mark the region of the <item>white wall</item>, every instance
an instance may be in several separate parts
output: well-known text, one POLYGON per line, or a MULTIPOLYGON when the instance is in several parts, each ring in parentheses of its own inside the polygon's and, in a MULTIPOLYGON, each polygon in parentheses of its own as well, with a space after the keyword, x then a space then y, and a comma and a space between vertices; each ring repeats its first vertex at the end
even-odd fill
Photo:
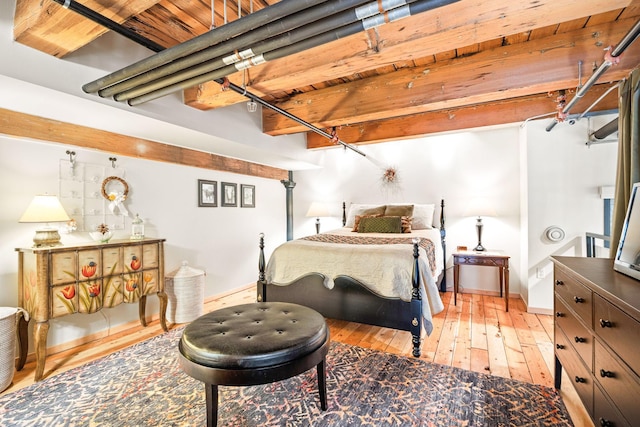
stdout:
POLYGON ((528 239, 528 270, 523 273, 527 284, 529 306, 533 308, 553 308, 553 266, 548 257, 553 255, 586 256, 585 232, 604 233, 604 206, 598 190, 602 186, 614 186, 618 144, 610 143, 585 146, 589 129, 595 130, 614 119, 616 114, 591 118, 591 124, 585 118, 572 125, 565 123, 559 124, 549 133, 545 129, 550 120, 531 121, 527 126, 524 144, 526 146, 528 193, 522 195, 528 206, 528 227, 523 230, 523 239, 528 239), (565 232, 565 240, 553 243, 544 237, 544 230, 550 226, 560 226, 565 232), (536 277, 536 269, 540 270, 541 278, 536 277))
MULTIPOLYGON (((213 296, 257 281, 258 233, 263 232, 269 235, 272 243, 285 241, 286 234, 285 190, 279 181, 118 156, 117 166, 126 171, 125 178, 130 188, 130 196, 125 204, 130 212, 138 212, 145 221, 145 234, 151 237, 166 238, 165 251, 166 273, 176 269, 184 259, 192 266, 206 271, 205 296, 213 296), (256 208, 225 207, 205 208, 198 207, 197 179, 203 179, 255 185, 256 208)), ((68 158, 64 151, 71 149, 77 152, 76 161, 85 163, 109 165, 108 154, 55 144, 48 144, 0 136, 0 198, 3 202, 0 217, 0 306, 17 306, 17 247, 30 247, 37 225, 17 223, 20 217, 35 194, 45 193, 58 194, 58 180, 59 160, 68 158)), ((125 305, 112 309, 106 309, 97 314, 69 316, 53 320, 48 339, 48 345, 54 345, 126 322, 137 319, 137 306, 125 305)), ((70 244, 77 241, 90 241, 88 234, 78 232, 62 236, 63 243, 70 244)), ((128 238, 130 230, 130 219, 126 219, 126 230, 117 232, 114 238, 128 238)), ((151 297, 148 304, 148 313, 157 312, 157 298, 151 297)))

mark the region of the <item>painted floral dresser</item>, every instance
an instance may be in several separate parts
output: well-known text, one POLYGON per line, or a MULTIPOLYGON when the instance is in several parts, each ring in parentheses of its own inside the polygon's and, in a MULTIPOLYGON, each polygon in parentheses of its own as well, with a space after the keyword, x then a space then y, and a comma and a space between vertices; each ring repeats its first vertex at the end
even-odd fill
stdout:
MULTIPOLYGON (((164 290, 164 239, 146 239, 134 241, 124 240, 100 244, 90 243, 74 246, 63 246, 44 248, 18 248, 19 262, 19 305, 29 313, 29 320, 35 322, 33 334, 36 358, 35 381, 42 379, 46 355, 46 345, 50 319, 77 313, 92 313, 124 303, 139 303, 139 319, 143 327, 147 325, 145 310, 147 295, 156 294, 160 303, 159 318, 162 329, 167 330, 166 319, 167 296, 164 290)), ((28 349, 27 332, 28 322, 20 322, 20 353, 18 371, 24 366, 28 349)))

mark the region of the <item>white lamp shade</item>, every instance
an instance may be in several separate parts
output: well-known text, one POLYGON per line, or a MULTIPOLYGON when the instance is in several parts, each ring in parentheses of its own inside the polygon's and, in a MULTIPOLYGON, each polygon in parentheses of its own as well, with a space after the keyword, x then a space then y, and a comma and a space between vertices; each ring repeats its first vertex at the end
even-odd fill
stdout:
POLYGON ((65 211, 56 195, 36 195, 18 222, 25 223, 38 223, 61 222, 69 221, 71 219, 65 211))
POLYGON ((312 202, 312 203, 306 215, 308 217, 326 217, 330 216, 329 210, 325 204, 318 202, 312 202))
POLYGON ((472 197, 466 203, 465 216, 486 217, 493 217, 497 215, 496 211, 491 202, 488 198, 476 197, 472 197))

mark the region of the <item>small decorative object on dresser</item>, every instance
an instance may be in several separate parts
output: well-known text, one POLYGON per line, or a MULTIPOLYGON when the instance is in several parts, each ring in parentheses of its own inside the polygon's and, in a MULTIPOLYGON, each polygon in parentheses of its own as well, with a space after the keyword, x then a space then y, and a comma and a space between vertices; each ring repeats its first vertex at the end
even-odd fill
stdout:
POLYGON ((133 240, 142 240, 144 237, 144 223, 142 219, 140 218, 138 214, 137 213, 135 217, 132 221, 131 234, 130 239, 133 240))
POLYGON ((560 389, 563 368, 596 426, 636 426, 640 417, 640 329, 640 283, 633 279, 614 270, 612 259, 554 256, 555 296, 554 302, 555 322, 554 328, 555 342, 555 388, 560 389))

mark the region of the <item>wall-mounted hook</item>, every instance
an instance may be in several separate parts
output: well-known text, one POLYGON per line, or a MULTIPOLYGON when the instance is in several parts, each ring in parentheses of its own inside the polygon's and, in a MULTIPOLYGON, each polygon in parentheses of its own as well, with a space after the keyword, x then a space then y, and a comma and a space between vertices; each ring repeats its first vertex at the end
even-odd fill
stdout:
POLYGON ((112 168, 116 169, 114 168, 116 168, 116 164, 115 164, 117 160, 117 158, 115 157, 109 157, 110 162, 111 160, 112 168))
POLYGON ((69 161, 73 166, 75 163, 75 158, 76 154, 75 151, 66 150, 66 153, 69 157, 69 161))

